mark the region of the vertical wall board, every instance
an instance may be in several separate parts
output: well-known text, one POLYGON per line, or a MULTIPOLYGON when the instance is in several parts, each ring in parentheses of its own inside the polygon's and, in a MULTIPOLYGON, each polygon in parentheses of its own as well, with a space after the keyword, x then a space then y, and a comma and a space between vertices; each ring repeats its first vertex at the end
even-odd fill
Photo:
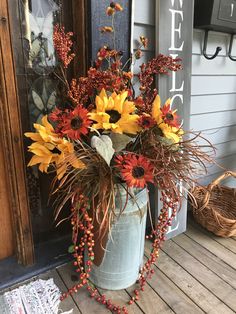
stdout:
MULTIPOLYGON (((179 115, 183 117, 184 121, 184 128, 189 129, 190 106, 191 84, 191 71, 192 49, 193 12, 193 0, 157 0, 156 9, 156 52, 171 55, 175 58, 181 58, 183 69, 177 72, 173 72, 169 75, 161 75, 158 79, 158 88, 163 104, 167 98, 172 97, 173 101, 173 108, 177 108, 179 115)), ((187 201, 183 199, 182 207, 175 221, 167 234, 168 239, 186 230, 187 201)), ((159 191, 155 191, 154 197, 155 207, 155 218, 158 214, 158 211, 161 207, 159 191)))
POLYGON ((115 17, 114 24, 116 32, 115 43, 116 41, 115 48, 113 41, 113 33, 101 33, 101 27, 106 26, 111 26, 111 17, 106 15, 106 9, 109 5, 111 1, 106 0, 104 1, 90 0, 89 3, 88 10, 90 25, 90 52, 89 50, 90 63, 96 59, 97 53, 100 48, 105 45, 123 52, 123 64, 130 56, 130 43, 131 33, 130 29, 131 23, 131 7, 132 1, 128 0, 123 0, 119 1, 124 10, 121 12, 117 12, 115 17))

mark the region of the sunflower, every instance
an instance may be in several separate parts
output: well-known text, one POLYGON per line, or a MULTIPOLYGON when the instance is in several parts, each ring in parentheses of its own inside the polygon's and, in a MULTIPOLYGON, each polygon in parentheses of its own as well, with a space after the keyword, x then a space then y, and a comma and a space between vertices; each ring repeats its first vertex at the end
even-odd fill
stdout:
POLYGON ((29 152, 33 153, 34 155, 28 164, 28 166, 39 164, 39 170, 42 172, 47 172, 50 164, 56 165, 58 179, 61 179, 64 175, 68 168, 70 166, 81 169, 85 167, 84 163, 77 159, 74 152, 74 147, 72 143, 63 138, 59 138, 55 131, 53 127, 48 121, 46 115, 42 119, 42 125, 38 124, 34 124, 34 128, 39 132, 34 133, 32 132, 25 133, 25 136, 30 138, 35 142, 31 144, 28 148, 29 152))
POLYGON ((120 170, 121 176, 128 186, 128 187, 132 187, 143 188, 147 185, 148 182, 153 183, 153 167, 148 159, 141 155, 136 155, 132 153, 128 153, 128 154, 123 156, 119 155, 116 157, 115 161, 117 165, 117 168, 120 170))
POLYGON ((182 129, 174 127, 172 127, 167 124, 163 123, 162 122, 159 126, 163 134, 166 138, 170 140, 174 143, 176 144, 179 143, 181 138, 184 133, 182 129))
POLYGON ((114 93, 108 97, 104 88, 97 97, 96 95, 96 108, 93 112, 88 115, 93 120, 97 122, 92 125, 96 129, 111 130, 112 132, 121 134, 126 133, 131 134, 135 134, 141 130, 137 122, 139 117, 138 115, 134 114, 136 108, 133 102, 126 100, 127 98, 128 92, 126 91, 119 94, 114 93))
POLYGON ((66 135, 71 139, 76 140, 81 138, 81 135, 85 135, 88 133, 88 129, 92 122, 88 117, 88 110, 81 105, 78 105, 74 110, 64 114, 61 121, 58 125, 58 129, 59 128, 62 135, 66 135))

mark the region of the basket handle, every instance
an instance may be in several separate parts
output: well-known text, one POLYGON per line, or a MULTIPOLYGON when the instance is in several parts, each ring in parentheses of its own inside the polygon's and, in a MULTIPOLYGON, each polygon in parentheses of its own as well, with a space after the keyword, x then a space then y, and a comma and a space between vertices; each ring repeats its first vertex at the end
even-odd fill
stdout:
POLYGON ((220 176, 211 182, 207 187, 207 191, 203 201, 203 205, 197 210, 201 211, 207 206, 209 202, 212 189, 217 185, 223 180, 227 178, 232 176, 233 177, 236 179, 236 172, 231 171, 227 171, 220 176))

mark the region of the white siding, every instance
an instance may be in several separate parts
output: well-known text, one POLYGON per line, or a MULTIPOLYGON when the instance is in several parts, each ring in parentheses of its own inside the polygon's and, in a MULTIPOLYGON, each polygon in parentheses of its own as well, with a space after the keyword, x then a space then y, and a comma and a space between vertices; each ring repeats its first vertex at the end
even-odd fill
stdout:
MULTIPOLYGON (((193 130, 202 131, 204 136, 216 146, 216 159, 219 164, 228 169, 236 171, 236 62, 231 61, 227 56, 230 36, 223 33, 209 32, 207 53, 213 54, 217 46, 221 46, 222 50, 219 55, 213 60, 208 60, 201 54, 204 35, 203 31, 198 30, 194 30, 193 39, 192 70, 192 92, 190 114, 190 126, 193 130)), ((133 46, 134 52, 137 47, 137 41, 140 35, 148 37, 150 43, 148 49, 143 51, 144 57, 136 62, 133 69, 136 74, 139 70, 139 66, 144 62, 146 62, 155 56, 155 0, 134 0, 133 25, 133 46)), ((211 166, 209 169, 209 175, 199 181, 206 185, 223 171, 217 166, 211 166)), ((236 187, 236 180, 230 179, 227 184, 236 187)), ((232 54, 236 56, 236 38, 233 47, 232 54)))
MULTIPOLYGON (((227 56, 227 52, 229 44, 230 36, 223 33, 210 32, 208 44, 207 53, 212 54, 218 45, 222 47, 220 55, 213 60, 207 60, 201 53, 204 35, 203 31, 198 30, 194 30, 193 43, 192 76, 192 89, 191 110, 190 125, 193 130, 201 130, 203 135, 215 145, 216 149, 216 161, 222 166, 230 170, 236 171, 236 63, 230 60, 227 56)), ((200 180, 200 183, 207 184, 213 179, 217 177, 223 171, 215 165, 209 167, 209 175, 200 180)), ((236 188, 236 180, 230 179, 225 183, 236 188)), ((236 55, 236 41, 234 41, 233 55, 236 55)))
POLYGON ((139 37, 143 35, 143 36, 147 37, 149 41, 148 48, 142 50, 143 54, 143 57, 135 62, 133 69, 135 73, 139 72, 139 68, 142 63, 146 62, 151 59, 155 56, 155 0, 133 0, 133 11, 134 9, 133 16, 133 48, 135 52, 138 44, 139 37))

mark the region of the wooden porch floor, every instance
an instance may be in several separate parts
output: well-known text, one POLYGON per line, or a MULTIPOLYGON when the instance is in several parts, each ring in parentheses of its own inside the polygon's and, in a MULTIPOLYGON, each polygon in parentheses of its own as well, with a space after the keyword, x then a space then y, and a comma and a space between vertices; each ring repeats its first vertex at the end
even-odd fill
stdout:
MULTIPOLYGON (((205 231, 190 219, 187 232, 178 236, 175 238, 166 242, 156 265, 156 272, 148 284, 139 301, 128 308, 130 313, 162 314, 167 313, 189 314, 200 313, 210 313, 221 314, 236 313, 236 239, 232 238, 228 239, 219 238, 205 231)), ((81 290, 80 293, 76 294, 62 302, 60 307, 64 312, 74 308, 73 314, 81 313, 86 314, 97 313, 95 314, 112 313, 95 301, 88 297, 86 291, 81 290)), ((57 268, 40 276, 40 278, 45 279, 53 277, 55 282, 62 291, 66 291, 70 287, 76 283, 77 276, 71 263, 57 268)), ((128 301, 131 289, 114 292, 106 291, 106 295, 113 299, 118 303, 122 304, 128 301)), ((146 254, 148 251, 151 243, 146 242, 146 254)))

